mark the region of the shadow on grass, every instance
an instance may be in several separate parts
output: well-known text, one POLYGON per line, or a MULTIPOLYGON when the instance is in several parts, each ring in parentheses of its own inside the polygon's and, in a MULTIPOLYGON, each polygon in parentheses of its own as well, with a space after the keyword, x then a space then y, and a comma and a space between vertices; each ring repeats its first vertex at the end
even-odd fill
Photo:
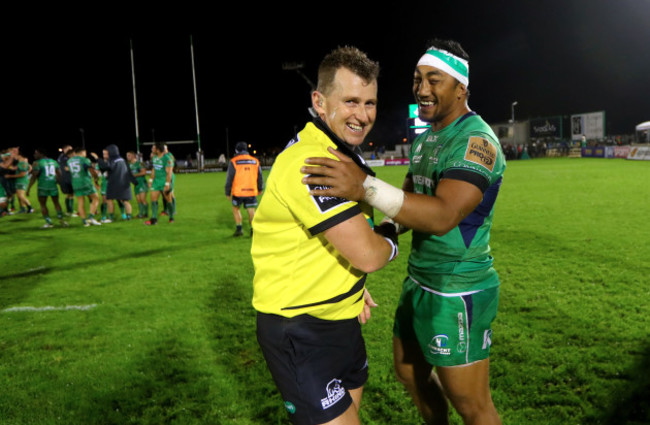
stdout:
POLYGON ((133 366, 133 373, 125 378, 115 390, 90 399, 88 405, 80 410, 84 423, 119 424, 131 423, 157 425, 170 424, 197 424, 208 423, 206 416, 211 404, 210 375, 198 367, 202 363, 193 349, 177 337, 169 336, 151 349, 142 361, 133 366))
POLYGON ((12 279, 45 274, 56 271, 74 269, 77 267, 93 266, 104 263, 109 263, 122 259, 142 257, 168 251, 166 248, 160 248, 133 253, 131 252, 116 256, 106 258, 100 261, 95 259, 69 264, 64 267, 54 266, 44 267, 46 266, 37 267, 21 272, 4 275, 0 275, 0 281, 7 279, 12 279))
MULTIPOLYGON (((8 295, 4 297, 0 298, 0 310, 19 302, 38 284, 38 278, 27 282, 18 280, 20 279, 40 276, 59 271, 73 270, 89 266, 96 266, 103 263, 110 263, 124 259, 143 257, 168 251, 164 248, 160 248, 135 252, 130 252, 98 260, 94 258, 87 261, 83 261, 63 266, 39 266, 23 271, 4 275, 0 275, 0 288, 8 295)), ((33 257, 38 261, 37 256, 33 257)))
POLYGON ((287 423, 287 417, 281 397, 275 386, 268 370, 256 338, 256 314, 251 304, 252 292, 252 274, 247 272, 235 274, 225 273, 216 280, 212 298, 208 300, 208 309, 212 312, 208 317, 208 327, 212 333, 213 348, 218 366, 222 371, 220 375, 226 376, 215 384, 220 389, 218 410, 220 410, 222 423, 232 423, 239 420, 245 423, 264 424, 287 423))
POLYGON ((618 396, 612 395, 614 405, 609 409, 598 423, 616 425, 635 425, 650 424, 650 343, 647 343, 640 357, 641 359, 635 367, 631 368, 628 372, 629 380, 626 381, 626 386, 618 394, 618 396))

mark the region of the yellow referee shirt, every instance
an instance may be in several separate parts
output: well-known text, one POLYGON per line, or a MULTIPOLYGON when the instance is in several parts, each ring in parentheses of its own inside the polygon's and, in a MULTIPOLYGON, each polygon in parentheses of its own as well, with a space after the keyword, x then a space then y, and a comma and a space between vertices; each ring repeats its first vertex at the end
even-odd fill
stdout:
MULTIPOLYGON (((306 157, 323 156, 335 157, 326 150, 329 145, 347 153, 359 162, 359 158, 333 136, 322 122, 308 124, 276 159, 269 176, 266 188, 253 220, 254 231, 251 252, 255 270, 253 304, 256 311, 288 317, 305 314, 326 320, 342 320, 356 317, 362 311, 365 274, 355 268, 322 236, 324 231, 360 213, 364 214, 372 227, 372 208, 364 203, 353 202, 341 198, 313 196, 309 194, 309 186, 300 182, 303 176, 300 171, 306 157)), ((373 174, 366 166, 366 171, 373 174)))

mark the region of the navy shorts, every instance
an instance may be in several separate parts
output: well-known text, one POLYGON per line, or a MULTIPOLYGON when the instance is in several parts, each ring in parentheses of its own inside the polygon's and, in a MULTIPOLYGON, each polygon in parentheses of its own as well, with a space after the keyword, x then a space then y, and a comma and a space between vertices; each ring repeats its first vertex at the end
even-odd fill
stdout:
POLYGON ((257 197, 256 196, 250 197, 240 197, 232 196, 232 205, 238 208, 241 204, 242 205, 246 208, 252 208, 257 207, 258 203, 257 197))
POLYGON ((365 346, 358 318, 338 321, 321 320, 307 315, 288 318, 270 314, 257 313, 257 338, 272 376, 283 398, 285 407, 293 424, 304 425, 319 424, 333 420, 345 412, 350 406, 352 402, 349 390, 362 387, 368 379, 368 366, 365 346))

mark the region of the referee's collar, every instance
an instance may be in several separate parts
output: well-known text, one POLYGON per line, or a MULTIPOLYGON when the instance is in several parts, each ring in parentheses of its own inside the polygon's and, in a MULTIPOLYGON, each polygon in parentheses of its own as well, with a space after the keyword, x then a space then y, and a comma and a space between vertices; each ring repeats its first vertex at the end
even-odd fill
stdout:
POLYGON ((314 125, 326 135, 330 139, 334 142, 338 150, 351 158, 365 173, 374 177, 376 174, 365 162, 360 155, 356 154, 347 143, 342 140, 327 126, 323 120, 316 116, 313 121, 314 125))

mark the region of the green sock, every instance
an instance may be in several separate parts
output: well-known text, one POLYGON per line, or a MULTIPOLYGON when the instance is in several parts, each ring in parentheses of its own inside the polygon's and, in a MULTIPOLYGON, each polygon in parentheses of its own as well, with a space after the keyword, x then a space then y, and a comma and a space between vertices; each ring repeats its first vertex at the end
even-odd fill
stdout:
POLYGON ((152 201, 151 204, 151 218, 155 219, 157 218, 158 202, 156 201, 152 201))

